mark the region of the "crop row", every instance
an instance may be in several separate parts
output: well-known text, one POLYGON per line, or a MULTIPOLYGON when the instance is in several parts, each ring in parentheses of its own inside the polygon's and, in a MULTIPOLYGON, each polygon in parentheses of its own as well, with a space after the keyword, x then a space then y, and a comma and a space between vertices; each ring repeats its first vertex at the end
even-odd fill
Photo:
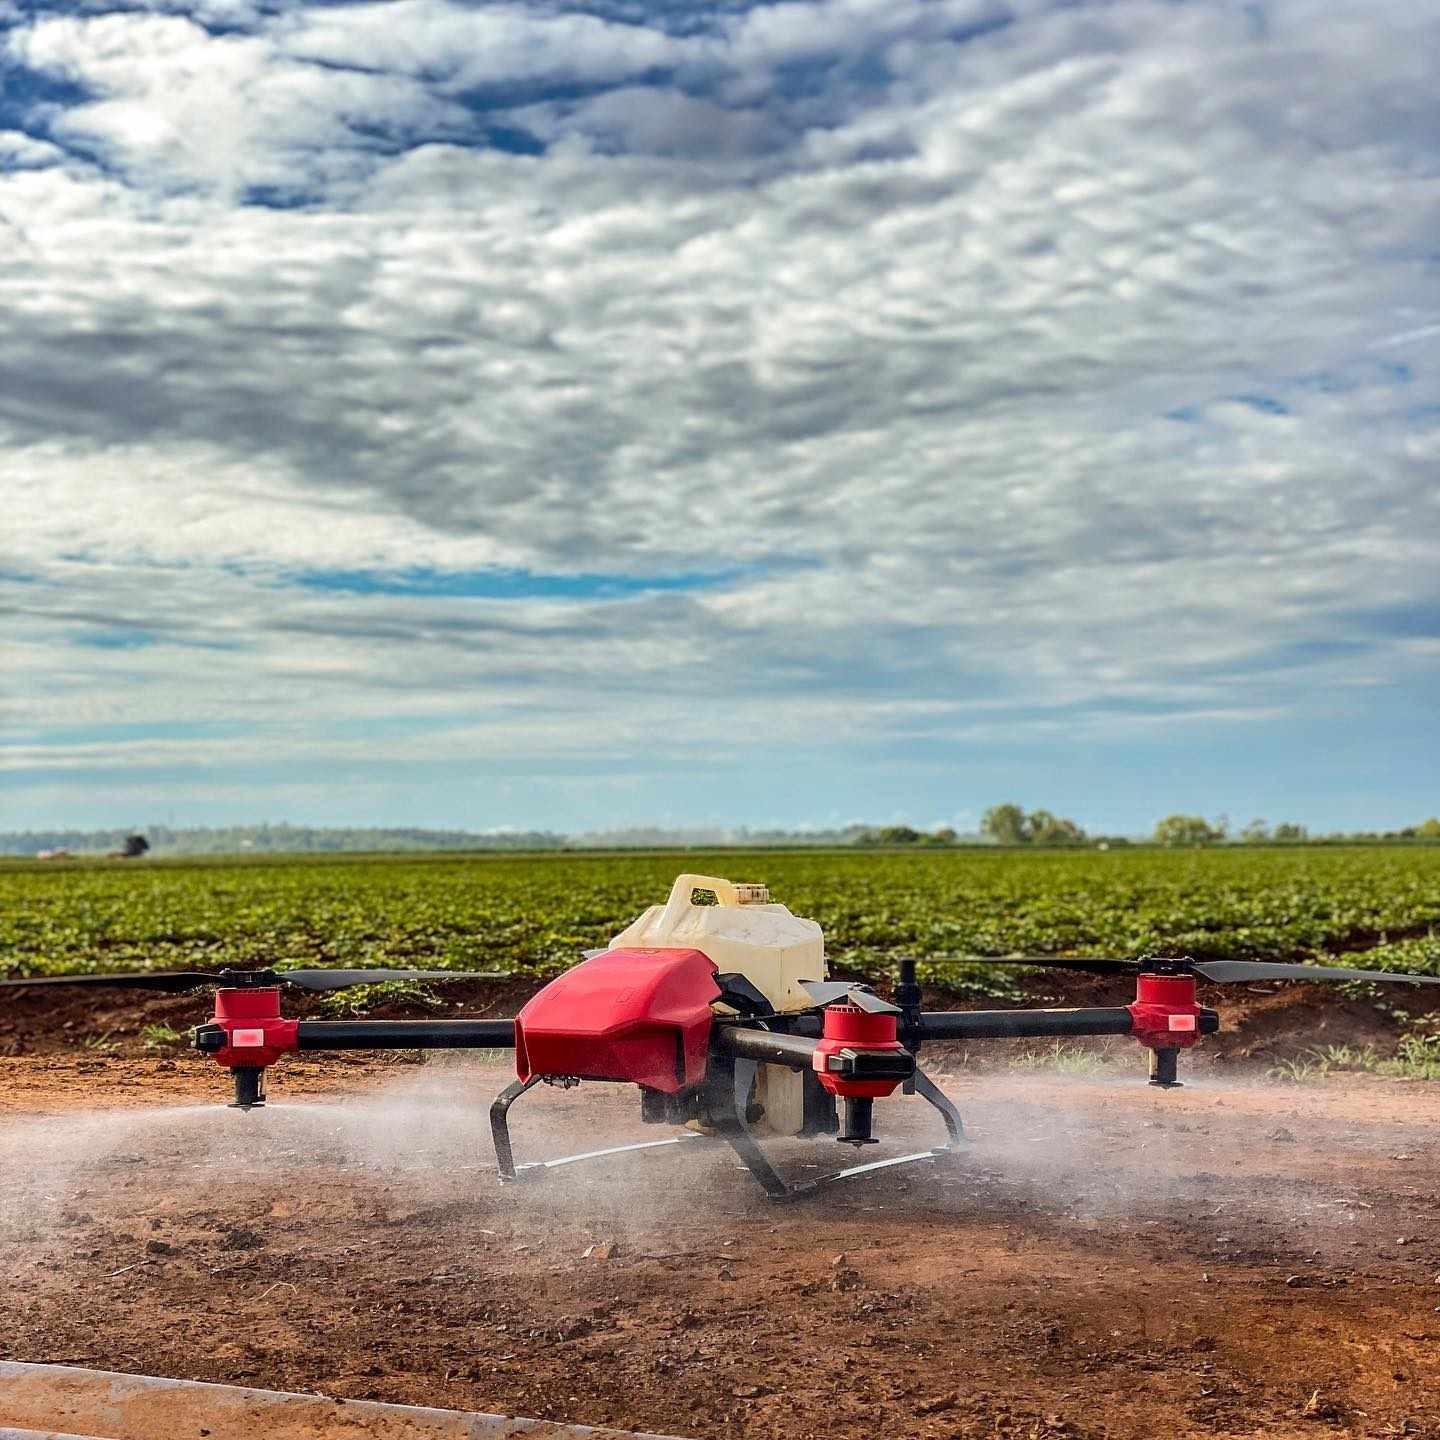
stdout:
POLYGON ((741 852, 694 854, 379 857, 235 863, 212 861, 0 865, 0 972, 57 973, 115 968, 252 966, 288 963, 494 968, 543 974, 573 962, 579 950, 603 943, 646 905, 662 900, 680 869, 769 883, 774 898, 823 924, 832 962, 866 974, 887 971, 900 955, 914 955, 958 988, 995 995, 1008 989, 1010 975, 953 963, 961 955, 1090 953, 1119 956, 1166 951, 1203 957, 1312 958, 1391 947, 1377 958, 1440 972, 1440 853, 1428 850, 1294 850, 1178 852, 978 853, 741 852))

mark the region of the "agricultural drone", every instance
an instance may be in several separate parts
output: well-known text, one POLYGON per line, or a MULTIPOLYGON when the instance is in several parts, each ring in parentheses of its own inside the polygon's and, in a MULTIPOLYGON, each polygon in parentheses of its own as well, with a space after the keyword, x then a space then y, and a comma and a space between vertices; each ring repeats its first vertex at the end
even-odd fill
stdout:
POLYGON ((900 961, 890 1002, 863 984, 827 978, 820 927, 771 902, 764 886, 739 886, 712 876, 681 875, 665 906, 654 906, 603 950, 594 951, 538 991, 513 1019, 296 1021, 281 1015, 282 987, 318 992, 392 980, 508 979, 483 972, 359 969, 305 969, 24 977, 0 981, 0 987, 115 985, 178 993, 216 986, 214 1015, 193 1031, 193 1046, 233 1074, 234 1105, 246 1111, 265 1105, 265 1071, 291 1051, 508 1048, 515 1051, 517 1077, 492 1103, 489 1119, 502 1180, 532 1179, 563 1165, 624 1152, 712 1140, 728 1144, 772 1199, 789 1199, 841 1180, 950 1153, 966 1143, 956 1108, 917 1063, 924 1044, 942 1041, 1129 1035, 1150 1053, 1150 1085, 1177 1087, 1179 1054, 1219 1028, 1218 1013, 1197 1003, 1197 979, 1220 983, 1289 980, 1440 984, 1440 977, 1297 964, 1184 958, 975 957, 988 963, 1032 965, 1135 978, 1136 994, 1128 1006, 932 1012, 922 1009, 915 960, 900 961), (590 1080, 636 1085, 644 1121, 681 1127, 677 1137, 516 1165, 507 1120, 514 1101, 541 1083, 567 1088, 590 1080), (923 1097, 944 1120, 945 1143, 920 1152, 853 1165, 799 1185, 784 1180, 761 1149, 760 1136, 830 1137, 857 1150, 874 1143, 874 1104, 898 1091, 923 1097), (694 904, 696 890, 711 892, 718 904, 694 904))

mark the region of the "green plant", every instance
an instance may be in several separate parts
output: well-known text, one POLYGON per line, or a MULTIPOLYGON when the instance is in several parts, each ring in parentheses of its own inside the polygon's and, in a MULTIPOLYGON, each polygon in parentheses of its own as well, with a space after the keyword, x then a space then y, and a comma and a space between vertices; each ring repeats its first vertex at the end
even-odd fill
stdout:
POLYGON ((1340 1044, 1314 1048, 1312 1052, 1325 1071, 1340 1070, 1375 1071, 1381 1058, 1375 1045, 1355 1046, 1340 1044))
POLYGON ((1298 1056, 1277 1062, 1266 1071, 1268 1079, 1298 1084, 1310 1083, 1324 1078, 1328 1071, 1324 1063, 1312 1052, 1307 1052, 1298 1056))
POLYGON ((1376 1046, 1333 1045, 1313 1048, 1292 1059, 1281 1061, 1267 1072, 1270 1078, 1297 1083, 1319 1080, 1336 1071, 1357 1071, 1396 1078, 1440 1080, 1440 1034, 1411 1034, 1401 1038, 1394 1056, 1384 1057, 1376 1046))
POLYGON ((403 1004, 423 1006, 430 1008, 443 1008, 444 1003, 433 991, 421 983, 413 981, 390 981, 376 984, 353 986, 343 990, 325 993, 320 1000, 320 1008, 329 1016, 340 1017, 360 1015, 384 1004, 403 1004))
POLYGON ((913 847, 882 851, 853 849, 660 853, 277 856, 149 861, 141 868, 80 862, 68 868, 0 860, 0 953, 5 971, 44 975, 107 969, 259 968, 277 963, 503 970, 536 979, 572 963, 583 949, 602 945, 643 908, 664 899, 679 869, 767 882, 776 900, 822 924, 831 965, 849 975, 887 981, 898 957, 915 957, 927 988, 962 996, 1016 999, 1035 973, 972 961, 972 956, 1179 953, 1206 958, 1325 959, 1440 974, 1440 856, 1434 848, 1311 847, 1302 851, 1254 846, 1112 850, 913 847))
POLYGON ((156 1050, 182 1043, 186 1037, 167 1024, 157 1023, 142 1026, 141 1038, 147 1050, 156 1050))
POLYGON ((1107 1069, 1108 1061, 1105 1055, 1093 1049, 1058 1040, 1050 1046, 1024 1050, 1010 1059, 1011 1068, 1030 1070, 1040 1070, 1073 1075, 1092 1075, 1107 1069))
POLYGON ((1406 1036, 1400 1041, 1396 1056, 1379 1064, 1377 1072, 1401 1078, 1431 1080, 1440 1079, 1440 1034, 1406 1036))

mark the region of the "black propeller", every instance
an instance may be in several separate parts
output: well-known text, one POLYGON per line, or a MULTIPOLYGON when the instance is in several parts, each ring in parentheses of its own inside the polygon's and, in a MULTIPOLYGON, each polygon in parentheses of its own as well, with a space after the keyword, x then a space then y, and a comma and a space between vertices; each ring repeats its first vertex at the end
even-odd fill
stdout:
POLYGON ((208 984, 221 984, 225 983, 218 975, 199 972, 174 971, 170 972, 138 972, 131 974, 86 974, 22 977, 0 981, 0 988, 55 986, 113 987, 120 986, 177 993, 182 993, 198 989, 208 984))
POLYGON ((1209 980, 1222 983, 1241 981, 1286 980, 1356 981, 1421 985, 1440 985, 1440 977, 1394 972, 1338 967, 1325 967, 1290 963, 1218 960, 1192 963, 1190 968, 1209 980))
POLYGON ((856 982, 842 981, 829 981, 823 982, 804 980, 798 982, 817 1006, 841 1003, 849 1003, 868 1013, 877 1014, 892 1013, 897 1015, 903 1013, 900 1008, 876 995, 868 986, 856 982))
POLYGON ((1141 973, 1182 974, 1192 973, 1216 983, 1227 983, 1270 980, 1398 983, 1415 985, 1440 984, 1440 977, 1378 970, 1318 966, 1297 963, 1230 960, 1195 961, 1187 957, 1151 957, 1137 961, 1090 957, 1038 957, 949 957, 949 963, 1022 965, 1066 969, 1097 974, 1136 975, 1141 973))
POLYGON ((183 993, 210 987, 257 988, 282 984, 313 992, 337 990, 353 986, 401 980, 444 981, 471 979, 498 980, 509 978, 502 972, 429 971, 408 969, 303 969, 205 972, 169 971, 24 977, 0 981, 0 988, 23 988, 46 986, 111 986, 183 993))

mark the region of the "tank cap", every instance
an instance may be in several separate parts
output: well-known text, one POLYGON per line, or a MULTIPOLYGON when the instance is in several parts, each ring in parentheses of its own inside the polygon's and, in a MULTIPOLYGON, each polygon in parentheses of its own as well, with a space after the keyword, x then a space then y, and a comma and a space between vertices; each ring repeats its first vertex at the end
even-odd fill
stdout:
POLYGON ((750 884, 740 883, 735 886, 739 905, 754 905, 770 903, 768 886, 761 884, 750 884))

